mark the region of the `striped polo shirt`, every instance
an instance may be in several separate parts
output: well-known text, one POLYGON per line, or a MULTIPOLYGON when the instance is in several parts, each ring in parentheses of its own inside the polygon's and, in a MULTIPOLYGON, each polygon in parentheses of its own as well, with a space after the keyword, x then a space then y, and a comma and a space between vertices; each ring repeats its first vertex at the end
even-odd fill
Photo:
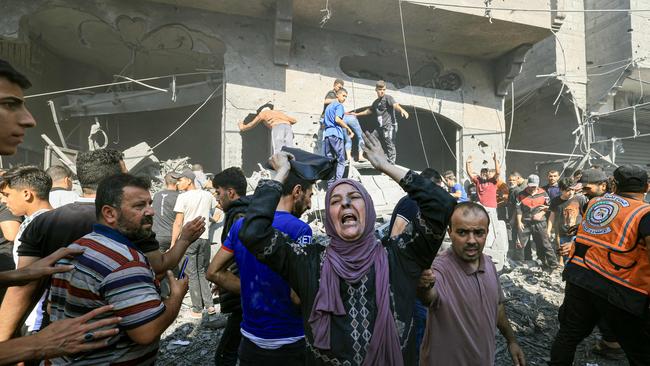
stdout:
POLYGON ((52 321, 78 317, 104 305, 114 305, 114 311, 105 313, 92 321, 119 315, 123 320, 119 323, 120 333, 111 339, 107 347, 83 354, 49 360, 54 365, 72 364, 77 365, 147 365, 154 364, 158 350, 158 341, 148 345, 139 345, 129 338, 126 331, 148 323, 166 311, 159 292, 159 284, 147 259, 139 249, 120 233, 104 225, 96 224, 92 232, 71 244, 69 248, 84 248, 84 253, 72 259, 61 259, 59 265, 73 265, 74 269, 68 272, 58 273, 52 276, 50 297, 52 321))

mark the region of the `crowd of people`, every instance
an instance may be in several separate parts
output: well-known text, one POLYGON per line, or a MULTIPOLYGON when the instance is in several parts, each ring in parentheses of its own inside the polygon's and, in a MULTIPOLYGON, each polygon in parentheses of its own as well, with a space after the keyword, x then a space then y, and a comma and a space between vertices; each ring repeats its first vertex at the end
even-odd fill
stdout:
MULTIPOLYGON (((550 365, 572 365, 577 345, 598 326, 603 337, 599 352, 624 353, 632 365, 650 365, 648 298, 650 291, 650 206, 644 202, 649 177, 644 169, 629 165, 618 167, 610 178, 599 166, 561 178, 561 172, 551 170, 543 187, 539 175, 510 172, 505 183, 497 154, 492 155, 494 167, 481 166, 478 175, 471 155, 465 161, 466 183, 452 169, 441 174, 431 167, 419 173, 396 165, 396 112, 408 120, 408 112, 387 93, 384 81, 376 82, 377 100, 361 112, 346 112, 343 105, 348 94, 338 79, 325 97, 322 119, 322 154, 335 165, 330 178, 305 175, 294 165, 301 157, 281 150, 293 144, 291 126, 298 121, 266 104, 249 123, 238 123, 242 132, 262 122, 272 130, 273 154, 269 161, 276 175, 260 181, 253 194, 247 196, 247 181, 242 169, 230 166, 209 179, 199 165, 164 175, 164 188, 151 196, 151 181, 127 173, 121 152, 107 148, 78 153, 75 174, 66 166, 53 166, 45 171, 29 164, 4 171, 0 183, 0 250, 14 249, 3 258, 0 285, 7 290, 0 299, 0 364, 37 364, 143 365, 155 363, 161 335, 177 318, 188 289, 191 302, 190 317, 199 319, 219 312, 228 317, 213 358, 215 365, 488 365, 495 361, 497 329, 505 339, 514 365, 527 364, 507 315, 505 298, 494 262, 483 251, 499 220, 507 222, 510 258, 515 262, 533 261, 558 277, 560 267, 567 283, 564 301, 559 313, 560 329, 550 352, 550 365), (406 194, 395 206, 386 236, 376 232, 377 215, 372 198, 362 183, 343 176, 353 141, 359 143, 360 157, 400 185, 406 194), (328 179, 324 213, 325 236, 317 233, 300 217, 309 210, 318 178, 328 179), (361 129, 356 116, 373 115, 378 123, 373 133, 361 129), (213 229, 217 221, 224 225, 219 239, 213 229), (80 183, 80 195, 71 190, 74 178, 80 183), (220 243, 217 253, 211 256, 211 243, 220 243), (446 236, 452 244, 443 249, 446 236)), ((13 155, 28 129, 37 125, 24 103, 23 91, 30 86, 29 80, 8 63, 0 59, 0 155, 13 155)))

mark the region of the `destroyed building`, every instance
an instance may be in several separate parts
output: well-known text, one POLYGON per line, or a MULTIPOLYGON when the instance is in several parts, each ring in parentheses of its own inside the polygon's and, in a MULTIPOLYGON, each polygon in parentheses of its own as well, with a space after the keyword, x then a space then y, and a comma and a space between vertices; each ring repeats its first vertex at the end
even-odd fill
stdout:
POLYGON ((650 1, 610 0, 565 0, 556 18, 558 27, 552 29, 556 33, 534 45, 527 55, 521 73, 514 81, 514 105, 509 95, 506 105, 506 120, 509 127, 506 139, 509 149, 507 161, 509 168, 520 171, 525 174, 536 172, 545 175, 550 168, 570 172, 574 169, 597 164, 611 172, 618 165, 629 163, 648 167, 647 151, 650 146, 650 107, 648 95, 650 76, 649 18, 646 13, 637 10, 650 9, 650 1), (615 9, 611 12, 595 11, 600 9, 615 9))
MULTIPOLYGON (((397 163, 420 171, 428 166, 457 172, 463 177, 463 157, 473 154, 477 170, 490 162, 492 153, 504 157, 506 124, 504 104, 512 82, 520 71, 526 53, 538 42, 552 35, 550 30, 558 25, 560 1, 527 0, 527 6, 549 11, 531 13, 490 11, 493 2, 448 0, 428 1, 252 0, 243 5, 240 1, 166 0, 110 1, 88 0, 35 0, 27 2, 3 0, 3 20, 0 25, 0 54, 29 76, 35 86, 28 91, 28 105, 38 123, 16 155, 5 160, 5 164, 44 161, 45 138, 64 152, 106 146, 123 149, 135 146, 135 165, 140 153, 162 160, 187 156, 212 173, 228 166, 241 166, 250 175, 271 153, 269 130, 260 127, 241 135, 236 124, 268 102, 299 120, 294 129, 296 146, 314 151, 323 98, 337 77, 344 80, 348 91, 347 110, 363 110, 376 98, 374 86, 378 79, 387 80, 389 92, 412 116, 407 120, 399 119, 397 163)), ((366 171, 364 182, 376 198, 378 207, 390 207, 403 195, 382 177, 366 171)), ((375 123, 369 118, 360 118, 363 129, 372 129, 375 123)), ((501 0, 497 5, 510 8, 520 3, 514 0, 501 0)), ((505 228, 499 230, 499 242, 506 243, 505 228)))
MULTIPOLYGON (((244 7, 239 1, 129 1, 36 0, 32 1, 3 1, 3 20, 0 26, 0 55, 27 73, 34 83, 28 102, 39 124, 13 160, 42 161, 44 143, 39 134, 44 133, 61 146, 48 102, 52 100, 63 137, 72 148, 86 149, 91 126, 98 121, 111 147, 126 148, 145 140, 160 159, 187 155, 203 163, 208 171, 239 164, 251 170, 257 162, 268 157, 269 143, 263 128, 241 136, 236 124, 269 100, 278 108, 299 118, 295 129, 297 145, 308 150, 314 143, 323 97, 336 77, 345 80, 350 95, 345 107, 351 110, 365 108, 374 100, 374 82, 381 78, 388 82, 389 92, 412 112, 409 121, 400 121, 398 163, 418 169, 430 166, 458 171, 458 157, 477 149, 479 139, 494 148, 502 144, 505 127, 503 100, 523 61, 523 55, 533 44, 549 36, 556 15, 552 12, 528 14, 496 12, 487 16, 484 9, 433 7, 425 1, 342 1, 262 0, 248 1, 244 7), (153 147, 175 130, 213 92, 211 100, 175 134, 158 147, 153 147), (43 93, 114 83, 123 84, 38 96, 43 93), (128 79, 152 79, 134 83, 128 79)), ((530 7, 549 8, 548 1, 529 1, 530 7)), ((500 1, 500 6, 516 5, 518 1, 500 1)))

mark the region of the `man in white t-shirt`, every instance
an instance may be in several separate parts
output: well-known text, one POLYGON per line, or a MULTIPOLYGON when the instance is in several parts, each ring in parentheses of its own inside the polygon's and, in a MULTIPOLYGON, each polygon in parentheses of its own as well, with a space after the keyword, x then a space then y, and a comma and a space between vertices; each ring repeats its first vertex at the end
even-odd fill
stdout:
POLYGON ((192 170, 187 169, 180 173, 172 173, 172 177, 178 180, 177 186, 179 191, 185 192, 178 196, 174 209, 176 216, 172 231, 171 247, 174 246, 184 224, 200 216, 205 219, 206 230, 200 236, 188 249, 186 253, 189 257, 186 272, 189 278, 189 289, 192 302, 191 317, 201 319, 203 310, 207 308, 208 314, 215 314, 210 286, 205 276, 207 268, 210 262, 210 244, 209 240, 210 212, 216 208, 217 204, 216 200, 212 194, 206 191, 196 188, 194 181, 196 177, 192 170))
POLYGON ((49 194, 49 201, 53 208, 57 208, 67 204, 75 202, 80 196, 72 190, 73 184, 73 172, 68 167, 61 165, 52 165, 46 171, 52 180, 52 188, 49 194))

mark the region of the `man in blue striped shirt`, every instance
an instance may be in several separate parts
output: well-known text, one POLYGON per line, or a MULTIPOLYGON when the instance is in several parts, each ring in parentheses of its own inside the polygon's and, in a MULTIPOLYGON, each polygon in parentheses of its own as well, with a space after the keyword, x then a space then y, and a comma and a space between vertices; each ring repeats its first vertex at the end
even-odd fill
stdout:
MULTIPOLYGON (((166 300, 161 299, 159 284, 146 256, 134 242, 151 236, 154 212, 151 205, 150 184, 141 178, 126 174, 119 174, 107 178, 99 184, 95 204, 98 223, 91 233, 75 241, 69 248, 85 250, 83 254, 73 259, 61 260, 61 264, 75 266, 71 271, 54 275, 52 279, 50 299, 52 321, 78 317, 104 305, 113 305, 113 312, 105 313, 101 318, 115 314, 121 318, 119 325, 120 331, 110 342, 108 346, 93 352, 50 360, 54 364, 92 364, 149 365, 155 363, 160 335, 177 317, 184 296, 188 289, 188 278, 175 280, 168 271, 171 293, 166 300)), ((93 340, 93 333, 88 333, 89 340, 93 340)))

